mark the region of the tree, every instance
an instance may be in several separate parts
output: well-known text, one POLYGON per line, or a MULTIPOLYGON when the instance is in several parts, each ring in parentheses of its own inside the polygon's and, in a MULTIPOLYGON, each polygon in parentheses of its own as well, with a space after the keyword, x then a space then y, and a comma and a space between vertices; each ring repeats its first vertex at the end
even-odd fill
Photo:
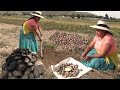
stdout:
POLYGON ((108 14, 105 14, 105 19, 109 20, 109 18, 108 14))
POLYGON ((80 14, 77 14, 77 18, 80 18, 80 14))
POLYGON ((85 15, 81 15, 82 19, 85 18, 85 15))
POLYGON ((73 14, 71 16, 73 20, 75 17, 75 15, 73 14))
POLYGON ((51 14, 48 15, 50 16, 48 17, 53 18, 51 14))

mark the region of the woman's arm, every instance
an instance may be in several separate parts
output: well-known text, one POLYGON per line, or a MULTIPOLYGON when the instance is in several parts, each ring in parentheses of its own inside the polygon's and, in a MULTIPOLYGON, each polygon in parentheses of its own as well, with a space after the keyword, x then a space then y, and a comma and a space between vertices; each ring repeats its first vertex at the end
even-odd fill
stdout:
POLYGON ((35 30, 37 36, 38 36, 40 43, 42 41, 40 32, 38 31, 40 30, 35 30))
POLYGON ((34 30, 39 39, 40 43, 42 41, 40 31, 39 33, 39 29, 38 29, 33 25, 31 25, 32 29, 33 30, 34 30))
POLYGON ((41 27, 41 25, 39 25, 38 29, 41 35, 42 37, 43 35, 43 31, 41 27))
POLYGON ((98 54, 93 55, 84 57, 84 60, 88 60, 92 58, 100 58, 105 57, 108 52, 110 49, 112 45, 108 43, 104 43, 102 46, 102 52, 101 52, 98 54))
POLYGON ((81 56, 80 60, 81 59, 85 59, 84 58, 93 47, 94 47, 95 41, 93 40, 85 50, 81 56))

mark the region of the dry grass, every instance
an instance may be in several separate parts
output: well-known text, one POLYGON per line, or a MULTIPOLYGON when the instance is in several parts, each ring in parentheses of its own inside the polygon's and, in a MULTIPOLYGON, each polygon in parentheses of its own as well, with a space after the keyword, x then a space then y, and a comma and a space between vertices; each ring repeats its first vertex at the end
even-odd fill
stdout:
MULTIPOLYGON (((12 19, 12 24, 8 24, 0 23, 0 66, 4 63, 5 59, 14 49, 18 48, 19 36, 19 26, 20 24, 21 23, 25 20, 27 19, 25 18, 19 18, 16 20, 13 16, 12 19), (16 25, 18 22, 19 24, 17 25, 16 25), (19 19, 20 21, 20 23, 19 23, 19 19)), ((57 24, 58 26, 59 24, 60 23, 65 24, 66 27, 68 24, 76 25, 80 26, 78 25, 87 25, 94 24, 97 22, 95 21, 90 22, 89 20, 76 20, 78 21, 71 20, 71 22, 69 21, 61 20, 55 21, 57 20, 48 20, 44 19, 46 20, 41 20, 42 22, 40 23, 45 22, 44 26, 45 24, 46 26, 46 22, 49 22, 48 28, 51 24, 51 22, 56 22, 53 25, 53 26, 57 24)), ((100 79, 104 78, 102 79, 107 78, 111 79, 113 78, 113 74, 114 73, 110 72, 109 73, 103 72, 104 73, 95 71, 94 72, 90 72, 85 75, 82 77, 80 78, 85 79, 100 79)), ((46 66, 45 76, 44 74, 44 79, 54 79, 56 78, 51 71, 49 67, 47 68, 46 66)), ((55 32, 59 29, 54 29, 52 32, 52 28, 50 31, 46 31, 46 29, 44 33, 44 37, 43 37, 45 42, 49 42, 49 39, 48 39, 50 35, 54 34, 54 32, 55 32)), ((109 22, 109 24, 113 27, 117 28, 119 31, 120 26, 119 28, 119 23, 117 22, 113 24, 113 22, 109 22)), ((59 54, 58 54, 57 53, 58 58, 64 58, 59 56, 59 54)), ((117 34, 117 37, 116 40, 119 40, 117 39, 118 37, 119 39, 119 34, 117 34)), ((10 16, 9 18, 8 16, 9 20, 11 20, 10 16)), ((7 22, 6 20, 3 21, 7 22)), ((73 28, 76 29, 76 28, 77 27, 73 28)), ((93 32, 92 34, 94 35, 93 32)), ((54 54, 53 56, 55 57, 54 54)), ((4 17, 3 19, 5 19, 4 17)), ((49 59, 48 57, 47 59, 49 59)))

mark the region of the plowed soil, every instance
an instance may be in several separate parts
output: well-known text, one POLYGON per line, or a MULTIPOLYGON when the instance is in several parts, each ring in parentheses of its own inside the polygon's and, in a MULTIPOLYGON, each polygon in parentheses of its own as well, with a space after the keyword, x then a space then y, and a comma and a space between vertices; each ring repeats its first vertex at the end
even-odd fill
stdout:
MULTIPOLYGON (((19 44, 19 28, 20 26, 13 25, 9 24, 0 23, 0 71, 1 73, 1 68, 3 63, 4 63, 7 56, 11 53, 12 53, 12 51, 18 48, 19 44), (3 31, 8 30, 5 32, 3 31)), ((67 52, 60 50, 60 51, 53 48, 49 48, 48 47, 44 48, 44 57, 43 59, 39 58, 39 60, 40 60, 44 63, 46 71, 45 70, 45 75, 44 79, 56 79, 56 78, 53 74, 51 70, 50 65, 54 65, 63 60, 69 57, 73 57, 74 59, 79 60, 80 55, 72 52, 67 52)), ((111 71, 98 71, 94 69, 93 70, 87 73, 80 78, 81 79, 115 79, 115 73, 111 71)), ((53 30, 49 31, 44 31, 43 38, 44 41, 48 43, 51 43, 49 39, 49 37, 57 31, 58 30, 53 30)))

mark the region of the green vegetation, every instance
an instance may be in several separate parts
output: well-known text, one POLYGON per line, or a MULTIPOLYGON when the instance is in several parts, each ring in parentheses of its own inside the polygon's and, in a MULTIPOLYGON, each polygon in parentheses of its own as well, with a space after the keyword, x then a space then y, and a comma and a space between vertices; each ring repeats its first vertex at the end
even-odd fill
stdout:
MULTIPOLYGON (((43 30, 59 30, 63 31, 61 30, 72 32, 82 33, 87 34, 91 37, 92 37, 96 34, 95 33, 94 29, 93 29, 88 26, 96 24, 97 20, 95 19, 77 19, 67 18, 63 17, 65 18, 60 18, 60 15, 58 19, 57 17, 54 19, 55 18, 51 18, 41 19, 41 23, 40 21, 43 30)), ((28 16, 0 16, 0 22, 3 23, 13 24, 18 25, 22 25, 24 21, 28 19, 30 17, 28 16)), ((111 28, 112 31, 113 29, 113 33, 118 46, 119 50, 118 50, 120 54, 120 44, 119 46, 120 40, 120 22, 110 22, 109 20, 108 24, 111 28)))

